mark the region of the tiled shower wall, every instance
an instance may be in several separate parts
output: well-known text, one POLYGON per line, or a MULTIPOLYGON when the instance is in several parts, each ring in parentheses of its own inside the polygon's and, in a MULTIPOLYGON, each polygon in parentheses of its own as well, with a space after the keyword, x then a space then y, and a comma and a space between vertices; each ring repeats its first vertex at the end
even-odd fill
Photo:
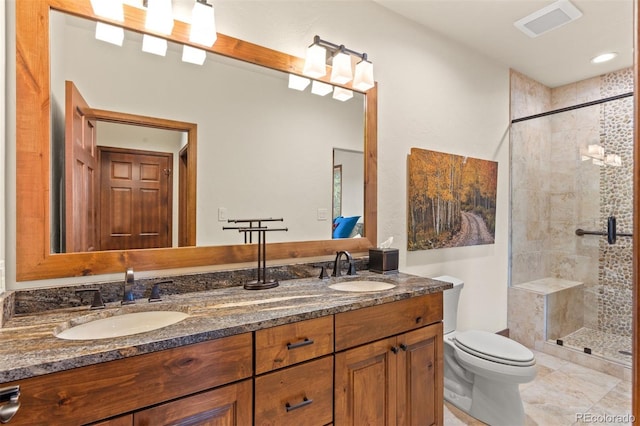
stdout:
MULTIPOLYGON (((618 218, 618 232, 630 232, 632 213, 632 152, 633 144, 632 97, 514 124, 511 129, 512 205, 511 234, 511 286, 551 277, 582 282, 584 286, 584 326, 621 335, 630 334, 631 308, 631 238, 620 238, 615 246, 608 246, 605 238, 594 236, 576 237, 575 229, 606 230, 606 219, 612 213, 618 218), (601 167, 589 161, 582 161, 580 153, 586 151, 588 144, 603 145, 606 152, 620 155, 624 161, 621 167, 601 167)), ((633 76, 631 68, 617 72, 552 89, 546 87, 517 72, 512 72, 511 87, 512 93, 511 118, 518 118, 632 91, 633 76)))

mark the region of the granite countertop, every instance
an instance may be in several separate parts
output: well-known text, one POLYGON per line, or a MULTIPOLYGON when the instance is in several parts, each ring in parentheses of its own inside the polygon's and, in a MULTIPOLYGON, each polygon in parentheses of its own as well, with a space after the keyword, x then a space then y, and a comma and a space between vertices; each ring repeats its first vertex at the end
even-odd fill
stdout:
POLYGON ((145 298, 134 305, 121 306, 117 303, 108 303, 106 309, 90 311, 87 306, 14 316, 0 330, 0 383, 12 381, 186 345, 312 318, 319 317, 442 291, 451 287, 450 283, 404 274, 383 275, 362 271, 358 276, 326 279, 308 278, 281 281, 278 287, 265 290, 246 290, 241 286, 164 297, 161 302, 149 303, 145 298), (178 310, 190 314, 185 320, 161 329, 124 337, 76 341, 55 338, 54 332, 92 319, 145 310, 178 310), (331 283, 352 279, 386 281, 396 284, 396 288, 375 292, 345 292, 328 288, 331 283))

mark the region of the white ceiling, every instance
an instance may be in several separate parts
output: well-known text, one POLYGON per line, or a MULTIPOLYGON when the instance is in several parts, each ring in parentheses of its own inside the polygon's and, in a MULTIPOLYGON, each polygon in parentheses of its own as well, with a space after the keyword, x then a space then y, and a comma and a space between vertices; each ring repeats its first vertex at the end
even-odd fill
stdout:
POLYGON ((514 27, 514 22, 554 2, 553 0, 373 0, 384 7, 417 23, 486 55, 550 87, 555 87, 631 66, 633 65, 633 0, 570 0, 584 14, 577 20, 532 39, 514 27), (592 57, 607 51, 618 52, 618 57, 612 61, 597 65, 589 63, 592 57))

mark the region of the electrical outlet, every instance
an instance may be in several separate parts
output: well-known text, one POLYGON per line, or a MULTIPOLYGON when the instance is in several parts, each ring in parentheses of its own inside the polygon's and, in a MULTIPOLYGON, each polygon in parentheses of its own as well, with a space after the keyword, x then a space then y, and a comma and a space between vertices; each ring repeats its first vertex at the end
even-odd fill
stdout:
POLYGON ((318 208, 317 211, 317 220, 320 221, 326 221, 328 216, 328 210, 325 208, 318 208))
POLYGON ((218 221, 226 221, 227 219, 227 208, 221 207, 219 208, 218 209, 218 221))

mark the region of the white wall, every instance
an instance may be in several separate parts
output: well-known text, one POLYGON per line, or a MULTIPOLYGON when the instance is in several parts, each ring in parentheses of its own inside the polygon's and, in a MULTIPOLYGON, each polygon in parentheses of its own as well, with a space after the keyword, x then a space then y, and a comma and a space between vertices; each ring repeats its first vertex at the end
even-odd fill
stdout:
MULTIPOLYGON (((378 233, 380 242, 392 234, 401 253, 400 266, 402 271, 430 276, 448 274, 462 278, 466 282, 459 308, 459 329, 476 328, 494 331, 506 328, 508 251, 508 161, 509 79, 508 69, 465 48, 444 39, 390 12, 370 1, 290 1, 286 2, 214 1, 218 31, 236 37, 302 57, 315 35, 359 51, 366 51, 374 65, 379 88, 378 140, 379 144, 378 177, 378 233), (496 244, 406 253, 406 162, 410 147, 416 147, 499 161, 496 230, 496 244)), ((56 281, 31 283, 8 283, 11 288, 52 284, 56 281)), ((15 236, 9 236, 9 251, 14 252, 15 236)), ((15 212, 11 208, 8 220, 15 221, 15 212)), ((12 177, 9 185, 16 185, 12 177)))

